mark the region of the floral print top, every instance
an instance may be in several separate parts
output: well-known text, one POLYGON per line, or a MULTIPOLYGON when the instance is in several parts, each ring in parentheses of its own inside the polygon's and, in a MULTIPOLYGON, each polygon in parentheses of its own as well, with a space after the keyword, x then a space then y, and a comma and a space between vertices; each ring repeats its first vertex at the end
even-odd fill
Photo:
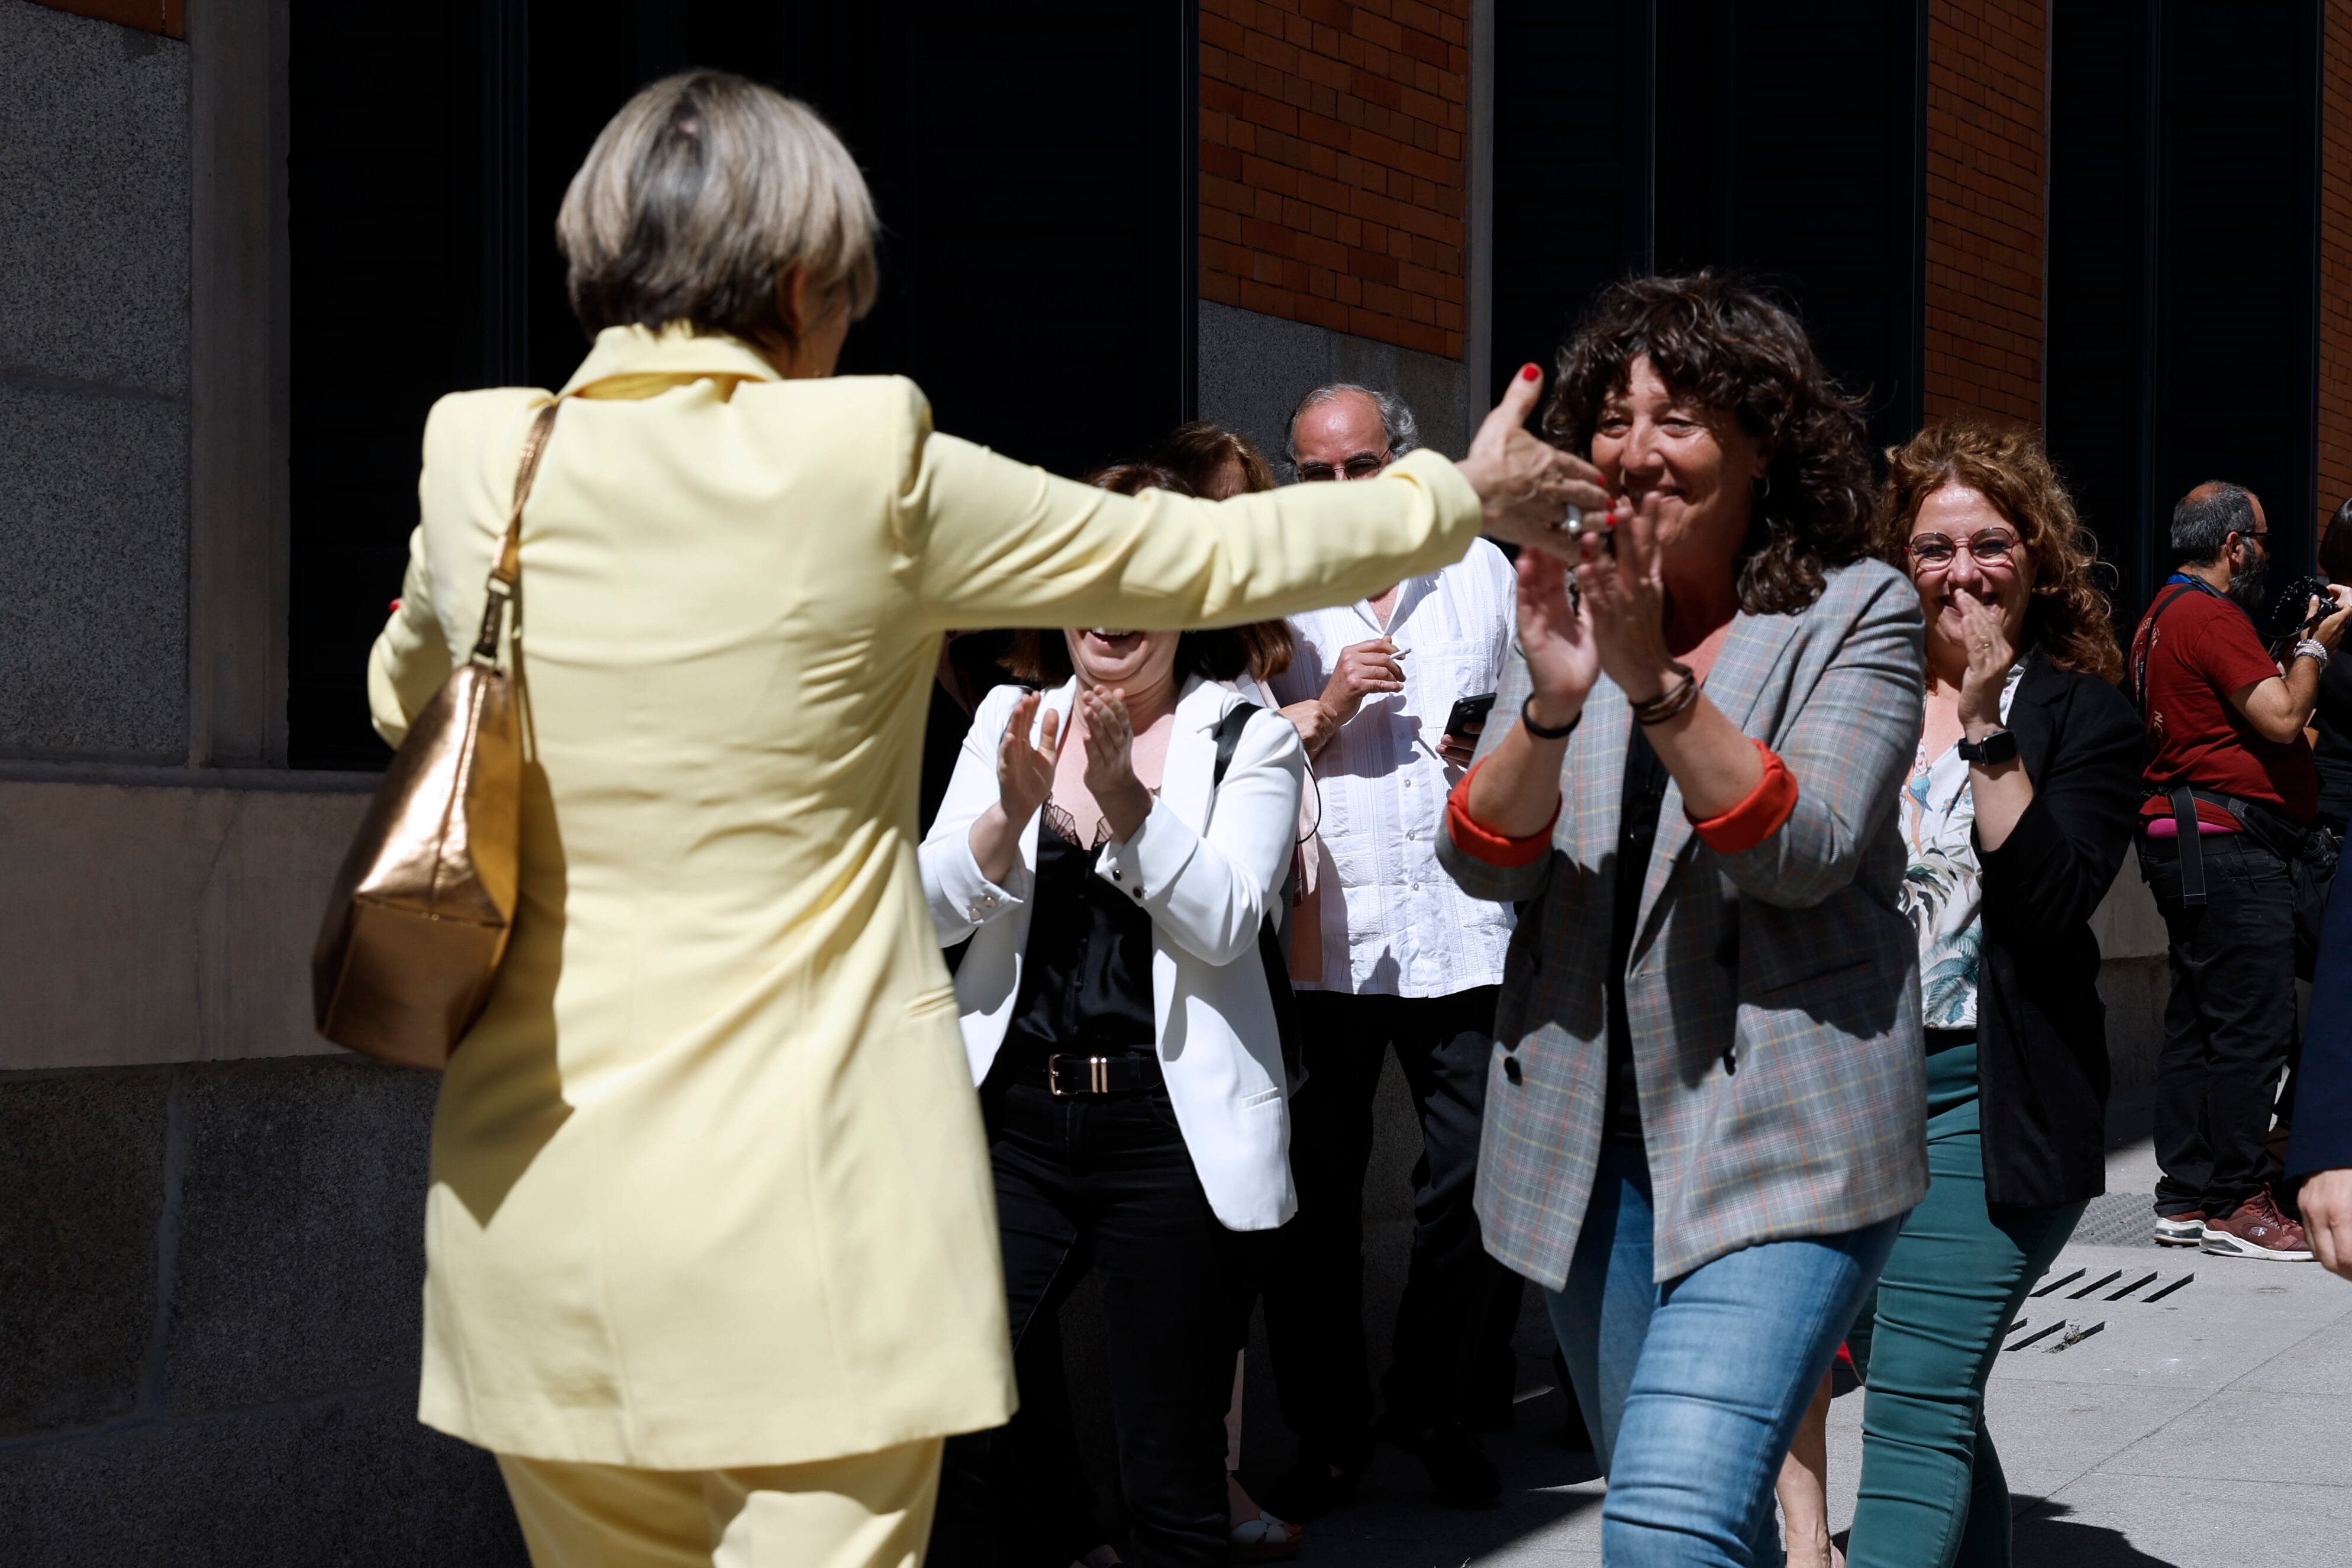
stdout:
MULTIPOLYGON (((1981 941, 1979 870, 1973 842, 1974 810, 1970 770, 1954 744, 1931 760, 1923 738, 1900 800, 1900 819, 1909 859, 1899 898, 1918 941, 1923 1026, 1933 1029, 1970 1029, 1977 1022, 1977 978, 1981 941)), ((2009 671, 1999 707, 2005 723, 2024 665, 2021 658, 2009 671)))

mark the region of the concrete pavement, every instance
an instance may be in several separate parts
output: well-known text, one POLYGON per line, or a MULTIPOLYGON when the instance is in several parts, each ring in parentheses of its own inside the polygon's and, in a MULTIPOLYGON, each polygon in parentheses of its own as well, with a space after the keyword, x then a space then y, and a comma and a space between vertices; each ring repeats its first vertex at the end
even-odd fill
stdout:
MULTIPOLYGON (((2155 1168, 2142 1142, 2112 1152, 2108 1199, 2077 1234, 2135 1245, 2070 1245, 2044 1279, 2055 1288, 2029 1302, 1989 1385, 1989 1422, 2017 1506, 2015 1561, 2024 1568, 2336 1568, 2352 1563, 2352 1287, 2310 1265, 2248 1262, 2145 1245, 2145 1198, 2155 1168), (2100 1330, 2060 1350, 2065 1331, 2017 1347, 2049 1323, 2071 1321, 2100 1330)), ((1504 1504, 1489 1512, 1460 1513, 1435 1504, 1416 1462, 1384 1449, 1352 1506, 1310 1525, 1304 1561, 1387 1568, 1462 1568, 1471 1563, 1528 1568, 1598 1564, 1601 1490, 1589 1456, 1571 1453, 1558 1440, 1566 1406, 1550 1371, 1549 1335, 1532 1297, 1519 1333, 1522 1394, 1516 1429, 1487 1439, 1507 1479, 1504 1504)), ((1830 1426, 1832 1527, 1843 1532, 1851 1518, 1860 1457, 1861 1393, 1836 1400, 1830 1426)))

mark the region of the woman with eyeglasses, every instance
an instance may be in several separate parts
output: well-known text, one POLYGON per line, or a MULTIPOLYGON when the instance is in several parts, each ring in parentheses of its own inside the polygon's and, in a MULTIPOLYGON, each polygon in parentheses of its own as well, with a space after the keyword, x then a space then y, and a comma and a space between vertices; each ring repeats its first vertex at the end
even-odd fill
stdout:
POLYGON ((1928 1091, 1929 1192, 1906 1220, 1850 1342, 1866 1384, 1863 1466, 1849 1564, 1990 1568, 2011 1562, 2011 1500, 1983 1415, 1983 1389, 2006 1329, 2104 1183, 2105 1109, 2109 1076, 2092 917, 2131 844, 2140 785, 2140 722, 2113 682, 2121 670, 2106 596, 2095 584, 2095 546, 2034 436, 1958 420, 1934 426, 1892 454, 1879 552, 1911 576, 1924 616, 1927 683, 1923 730, 1898 809, 1908 860, 1900 900, 1916 931, 1928 1091))

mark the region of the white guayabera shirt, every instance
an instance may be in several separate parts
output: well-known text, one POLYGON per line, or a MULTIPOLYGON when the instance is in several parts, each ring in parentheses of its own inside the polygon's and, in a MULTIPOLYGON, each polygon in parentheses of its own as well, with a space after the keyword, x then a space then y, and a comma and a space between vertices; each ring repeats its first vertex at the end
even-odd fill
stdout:
MULTIPOLYGON (((1311 764, 1320 813, 1318 834, 1328 855, 1319 895, 1324 969, 1321 982, 1301 980, 1302 989, 1430 998, 1499 983, 1514 917, 1510 907, 1465 895, 1434 858, 1447 795, 1463 773, 1441 761, 1437 751, 1450 710, 1459 698, 1495 692, 1515 631, 1516 576, 1507 558, 1482 539, 1462 562, 1402 584, 1385 633, 1368 602, 1293 616, 1298 648, 1293 667, 1270 683, 1276 699, 1285 706, 1318 697, 1346 647, 1387 635, 1401 649, 1405 690, 1370 695, 1311 764)), ((1513 722, 1514 716, 1496 713, 1490 722, 1513 722)))

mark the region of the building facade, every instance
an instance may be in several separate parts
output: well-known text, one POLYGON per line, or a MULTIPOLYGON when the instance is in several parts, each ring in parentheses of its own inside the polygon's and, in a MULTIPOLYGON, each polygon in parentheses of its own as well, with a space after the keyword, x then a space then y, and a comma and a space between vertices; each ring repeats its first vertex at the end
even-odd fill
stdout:
MULTIPOLYGON (((2206 477, 2248 482, 2268 500, 2283 574, 2309 562, 2315 525, 2352 487, 2352 3, 2054 0, 1206 0, 872 6, 718 0, 440 0, 293 9, 289 0, 0 0, 0 904, 10 924, 0 984, 0 1542, 27 1563, 369 1563, 520 1561, 493 1468, 413 1422, 429 1080, 339 1056, 310 1030, 307 956, 324 888, 386 755, 365 724, 362 663, 404 560, 423 413, 442 391, 499 383, 560 384, 581 354, 551 233, 568 174, 628 91, 692 62, 747 71, 818 104, 868 169, 887 228, 883 305, 852 337, 847 368, 912 374, 949 428, 1066 473, 1125 455, 1193 416, 1241 427, 1276 458, 1297 395, 1335 377, 1396 387, 1415 404, 1428 444, 1458 455, 1503 378, 1553 353, 1596 287, 1632 271, 1729 265, 1785 287, 1887 443, 1956 410, 2039 425, 2102 539, 2126 615, 2159 579, 2171 499, 2206 477)), ((2161 938, 2128 876, 2104 915, 2120 1083, 2140 1081, 2162 988, 2161 938)))

